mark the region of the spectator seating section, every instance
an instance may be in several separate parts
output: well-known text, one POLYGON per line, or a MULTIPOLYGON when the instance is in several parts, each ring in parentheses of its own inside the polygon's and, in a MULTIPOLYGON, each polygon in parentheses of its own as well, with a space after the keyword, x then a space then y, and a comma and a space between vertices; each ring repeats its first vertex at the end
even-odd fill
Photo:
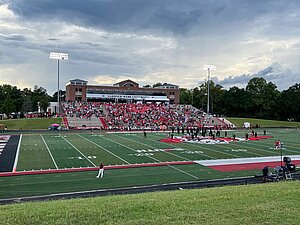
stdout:
POLYGON ((228 125, 225 122, 214 117, 207 117, 201 110, 189 105, 175 105, 151 103, 144 104, 140 103, 111 103, 89 102, 64 102, 63 106, 65 117, 70 128, 78 129, 87 128, 94 128, 115 130, 142 129, 153 129, 157 130, 166 128, 168 129, 172 127, 190 127, 213 126, 224 127, 228 125))

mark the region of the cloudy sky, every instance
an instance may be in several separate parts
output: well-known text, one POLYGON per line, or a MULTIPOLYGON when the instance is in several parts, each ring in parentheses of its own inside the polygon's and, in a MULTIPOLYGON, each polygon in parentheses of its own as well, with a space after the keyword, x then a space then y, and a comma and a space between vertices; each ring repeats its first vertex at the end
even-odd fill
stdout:
POLYGON ((102 84, 109 85, 125 79, 131 79, 143 85, 159 82, 177 84, 181 87, 192 88, 207 79, 207 71, 203 70, 203 64, 214 64, 218 70, 212 72, 212 79, 226 88, 233 86, 245 87, 250 78, 257 76, 261 76, 277 85, 279 90, 283 90, 300 81, 300 1, 295 0, 141 0, 0 0, 0 84, 10 84, 22 88, 32 88, 36 85, 46 88, 51 96, 57 89, 57 61, 49 59, 49 52, 69 52, 69 60, 65 60, 60 63, 60 86, 63 90, 67 80, 78 78, 86 80, 91 84, 102 84))

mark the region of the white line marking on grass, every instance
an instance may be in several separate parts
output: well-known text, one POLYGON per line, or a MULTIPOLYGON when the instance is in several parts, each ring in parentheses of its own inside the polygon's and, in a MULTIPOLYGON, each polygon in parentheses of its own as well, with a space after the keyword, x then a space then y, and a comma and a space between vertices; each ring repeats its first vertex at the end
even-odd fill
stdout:
MULTIPOLYGON (((190 176, 196 179, 200 179, 198 177, 191 174, 187 172, 177 168, 173 166, 168 164, 168 166, 178 171, 190 176)), ((159 162, 163 162, 159 160, 158 160, 153 157, 149 156, 146 157, 148 157, 158 161, 159 162)))
POLYGON ((93 167, 98 167, 89 159, 76 147, 64 137, 60 135, 63 139, 67 142, 76 150, 87 160, 93 165, 95 166, 93 167))
MULTIPOLYGON (((254 142, 250 144, 252 145, 262 147, 267 147, 264 145, 260 144, 256 142, 254 143, 254 142)), ((299 151, 297 151, 289 149, 284 149, 282 150, 287 150, 287 151, 295 153, 299 153, 299 151)), ((273 153, 269 151, 268 150, 260 149, 259 149, 261 151, 268 152, 269 153, 273 153)), ((270 144, 273 146, 275 145, 272 143, 270 144)), ((276 151, 275 152, 277 151, 274 149, 274 147, 272 148, 276 151)), ((285 144, 284 145, 285 147, 285 144)))
MULTIPOLYGON (((166 153, 177 157, 188 161, 191 161, 191 159, 186 158, 172 153, 167 151, 163 151, 166 153)), ((133 140, 123 137, 120 137, 127 140, 132 141, 136 143, 137 143, 147 146, 151 148, 155 148, 153 146, 143 143, 141 143, 137 141, 133 140)))
POLYGON ((102 149, 116 157, 121 160, 127 163, 128 164, 132 164, 130 163, 124 159, 113 153, 105 148, 90 140, 78 134, 77 135, 86 140, 97 146, 102 149))
POLYGON ((170 167, 181 172, 186 174, 196 179, 200 179, 198 177, 191 174, 183 170, 181 170, 173 166, 169 165, 168 166, 170 167))
POLYGON ((20 147, 21 145, 22 135, 21 133, 18 145, 15 159, 13 167, 13 171, 11 172, 16 172, 17 165, 19 156, 20 147))
POLYGON ((217 152, 223 154, 228 155, 235 158, 238 158, 238 156, 236 155, 224 152, 223 151, 210 148, 204 147, 203 145, 199 146, 199 144, 193 143, 189 143, 192 145, 196 147, 197 146, 200 150, 201 148, 199 147, 201 147, 207 150, 217 152))
MULTIPOLYGON (((200 179, 199 178, 189 173, 174 167, 175 166, 167 165, 170 167, 174 169, 190 176, 196 179, 200 179)), ((136 152, 136 150, 130 147, 117 142, 110 139, 104 138, 106 139, 115 143, 131 150, 135 152, 136 152)), ((153 157, 145 155, 145 156, 154 160, 161 163, 163 162, 153 157)), ((105 137, 101 137, 103 138, 105 137)), ((189 161, 191 161, 190 159, 189 161)))
MULTIPOLYGON (((252 143, 255 141, 250 141, 246 143, 250 145, 248 146, 242 144, 243 143, 236 143, 236 145, 241 146, 244 148, 246 147, 245 146, 247 147, 246 148, 251 149, 247 152, 250 153, 252 153, 249 151, 253 150, 254 151, 264 152, 268 153, 268 156, 271 152, 270 151, 259 148, 255 148, 255 146, 261 147, 265 147, 264 145, 260 145, 255 143, 252 143)), ((260 156, 264 156, 266 155, 257 153, 256 155, 260 156)))
MULTIPOLYGON (((226 151, 233 152, 242 152, 253 155, 257 157, 258 156, 264 156, 261 154, 255 153, 250 151, 249 149, 250 149, 253 150, 258 150, 250 147, 247 147, 248 149, 245 149, 246 148, 241 142, 240 144, 234 143, 239 146, 241 147, 238 147, 238 150, 235 150, 232 145, 226 146, 223 145, 222 147, 224 147, 225 151, 228 150, 226 151), (240 151, 241 149, 246 150, 244 151, 240 151)), ((244 141, 243 143, 245 143, 244 141)))
MULTIPOLYGON (((207 158, 215 159, 215 157, 210 156, 204 153, 200 155, 202 155, 209 157, 207 158)), ((167 145, 173 147, 175 146, 170 144, 169 144, 165 142, 162 142, 162 144, 167 145)), ((158 141, 151 138, 148 139, 152 141, 158 141)), ((193 151, 195 150, 188 149, 187 150, 193 151)), ((191 160, 190 158, 189 160, 191 160)))
POLYGON ((41 133, 40 135, 46 147, 53 162, 56 168, 57 170, 58 168, 58 167, 51 152, 49 148, 42 135, 41 133))

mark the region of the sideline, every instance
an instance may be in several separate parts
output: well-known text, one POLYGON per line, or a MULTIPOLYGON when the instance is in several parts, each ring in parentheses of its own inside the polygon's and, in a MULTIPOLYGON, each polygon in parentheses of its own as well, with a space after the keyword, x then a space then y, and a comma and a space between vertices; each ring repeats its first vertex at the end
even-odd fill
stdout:
POLYGON ((21 143, 22 137, 22 133, 19 138, 19 140, 17 150, 15 159, 12 172, 16 172, 17 171, 17 167, 19 155, 21 143))

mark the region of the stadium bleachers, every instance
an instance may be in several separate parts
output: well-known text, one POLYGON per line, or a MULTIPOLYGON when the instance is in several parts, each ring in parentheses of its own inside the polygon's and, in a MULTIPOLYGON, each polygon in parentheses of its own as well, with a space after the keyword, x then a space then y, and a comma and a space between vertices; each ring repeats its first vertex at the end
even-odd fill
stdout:
POLYGON ((161 130, 163 125, 167 129, 179 127, 200 127, 204 126, 211 127, 228 127, 227 120, 218 118, 211 116, 207 117, 201 110, 189 105, 175 105, 151 103, 111 103, 89 102, 63 102, 64 117, 67 122, 64 122, 72 129, 87 129, 92 128, 97 129, 120 130, 129 130, 146 129, 161 130))

